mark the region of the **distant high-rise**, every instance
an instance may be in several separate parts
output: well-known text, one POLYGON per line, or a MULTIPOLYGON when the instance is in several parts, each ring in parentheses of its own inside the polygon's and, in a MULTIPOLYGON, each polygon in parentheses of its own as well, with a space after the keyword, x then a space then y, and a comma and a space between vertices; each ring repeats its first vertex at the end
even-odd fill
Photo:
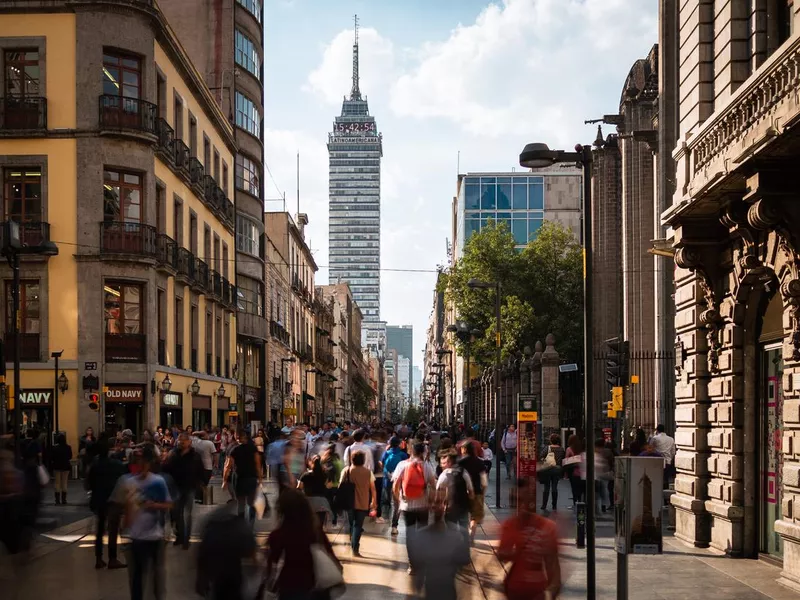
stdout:
POLYGON ((340 116, 335 117, 333 129, 328 138, 329 165, 329 278, 331 283, 348 282, 354 298, 362 312, 364 328, 368 329, 380 320, 380 166, 382 154, 382 136, 378 132, 374 117, 369 114, 367 99, 361 95, 359 86, 358 21, 356 16, 353 50, 353 70, 350 96, 344 99, 340 116))
POLYGON ((411 375, 413 368, 413 327, 410 325, 394 326, 388 325, 386 328, 386 344, 387 348, 396 350, 398 355, 409 359, 408 370, 408 374, 403 378, 408 380, 407 389, 403 390, 410 399, 413 389, 413 380, 411 375))

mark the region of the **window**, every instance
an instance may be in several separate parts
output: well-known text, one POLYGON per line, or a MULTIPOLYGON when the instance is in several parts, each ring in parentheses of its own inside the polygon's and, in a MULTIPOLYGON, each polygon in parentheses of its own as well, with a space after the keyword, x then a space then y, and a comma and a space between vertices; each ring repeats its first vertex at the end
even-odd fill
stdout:
POLYGON ((167 90, 166 79, 162 73, 158 72, 157 75, 157 94, 158 112, 158 116, 166 120, 167 116, 167 110, 166 106, 167 96, 167 90))
POLYGON ((260 256, 260 229, 255 222, 241 215, 237 215, 236 240, 237 246, 237 250, 255 256, 260 256))
POLYGON ((534 209, 543 210, 544 196, 543 184, 539 182, 529 184, 529 208, 534 209))
POLYGON ((179 247, 183 247, 183 203, 177 198, 174 199, 173 220, 173 237, 176 243, 179 247))
POLYGON ((238 0, 236 1, 255 17, 260 24, 262 20, 262 0, 238 0))
POLYGON ((235 32, 235 59, 236 63, 243 67, 257 78, 261 80, 261 60, 257 50, 257 45, 241 32, 237 29, 235 32))
POLYGON ((37 167, 22 167, 4 169, 5 218, 19 222, 42 221, 42 214, 41 191, 42 187, 41 176, 41 168, 37 167))
POLYGON ((224 160, 222 163, 222 181, 221 186, 226 197, 228 196, 229 192, 229 184, 228 180, 229 178, 229 169, 227 164, 224 160))
POLYGON ((204 160, 203 165, 208 175, 211 175, 211 146, 209 138, 204 135, 203 137, 204 155, 204 160))
POLYGON ((239 311, 260 316, 263 316, 262 297, 263 299, 263 283, 244 276, 239 276, 237 291, 237 307, 239 311))
POLYGON ((176 366, 182 369, 183 361, 183 353, 182 349, 184 344, 184 318, 183 301, 181 297, 176 297, 175 302, 175 327, 176 351, 176 366))
MULTIPOLYGON (((35 334, 40 333, 40 287, 38 281, 23 281, 20 284, 20 293, 19 302, 20 312, 19 316, 20 320, 20 333, 35 334)), ((6 281, 6 332, 9 333, 13 328, 12 324, 13 318, 13 281, 6 281)))
POLYGON ((138 58, 109 52, 105 52, 103 58, 103 94, 139 99, 141 91, 141 63, 138 58))
POLYGON ((236 187, 241 190, 258 197, 260 196, 260 184, 259 169, 256 163, 245 156, 238 154, 236 157, 236 187))
POLYGON ((110 170, 104 170, 104 221, 109 222, 122 221, 128 223, 140 223, 142 214, 142 177, 136 174, 110 170))
POLYGON ((190 112, 189 117, 189 139, 190 157, 197 157, 197 137, 198 133, 197 126, 197 121, 195 117, 190 112))
POLYGON ((222 274, 224 278, 228 279, 228 269, 229 253, 227 244, 224 241, 222 244, 222 274))
POLYGON ((212 265, 211 250, 211 232, 210 227, 206 224, 204 224, 204 234, 203 247, 204 251, 203 260, 210 266, 212 265))
POLYGON ((259 137, 261 124, 261 116, 255 104, 248 98, 239 92, 236 92, 235 99, 236 110, 235 115, 235 119, 236 125, 254 136, 259 137))
POLYGON ((165 199, 166 193, 166 189, 160 184, 156 184, 156 228, 158 233, 161 234, 165 233, 166 227, 165 221, 166 217, 165 199))
POLYGON ((189 251, 197 257, 198 233, 198 227, 197 218, 196 214, 192 211, 190 211, 189 236, 189 251))
POLYGON ((105 298, 105 330, 107 334, 139 334, 144 331, 143 322, 142 299, 142 286, 120 283, 109 282, 104 286, 105 298))
POLYGON ((213 155, 213 177, 215 181, 219 184, 220 172, 220 157, 219 153, 216 148, 214 148, 213 155))
POLYGON ((184 136, 184 128, 183 123, 184 119, 183 112, 183 101, 179 96, 175 95, 174 98, 174 133, 175 139, 183 140, 184 136))
POLYGON ((39 55, 38 50, 7 50, 4 55, 5 75, 5 96, 10 97, 36 97, 40 95, 40 78, 39 55))

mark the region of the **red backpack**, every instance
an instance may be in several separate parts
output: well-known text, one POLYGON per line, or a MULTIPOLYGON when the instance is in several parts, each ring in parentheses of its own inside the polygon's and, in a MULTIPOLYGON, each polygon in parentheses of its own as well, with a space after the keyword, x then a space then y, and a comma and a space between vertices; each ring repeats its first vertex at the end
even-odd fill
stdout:
POLYGON ((402 487, 402 492, 406 499, 416 499, 420 498, 424 495, 426 486, 425 471, 422 461, 411 461, 403 472, 402 487))

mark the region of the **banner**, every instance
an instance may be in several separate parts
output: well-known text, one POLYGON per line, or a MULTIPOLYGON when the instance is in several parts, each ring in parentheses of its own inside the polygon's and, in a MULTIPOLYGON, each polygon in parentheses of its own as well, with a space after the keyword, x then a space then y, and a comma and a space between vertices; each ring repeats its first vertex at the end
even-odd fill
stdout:
MULTIPOLYGON (((517 476, 528 480, 528 484, 533 492, 530 496, 533 505, 528 507, 531 512, 536 512, 536 475, 538 458, 536 441, 537 433, 537 412, 529 410, 521 410, 517 415, 517 431, 518 435, 517 456, 517 476)), ((521 405, 520 408, 529 408, 521 405)), ((499 472, 496 476, 500 476, 499 472)))

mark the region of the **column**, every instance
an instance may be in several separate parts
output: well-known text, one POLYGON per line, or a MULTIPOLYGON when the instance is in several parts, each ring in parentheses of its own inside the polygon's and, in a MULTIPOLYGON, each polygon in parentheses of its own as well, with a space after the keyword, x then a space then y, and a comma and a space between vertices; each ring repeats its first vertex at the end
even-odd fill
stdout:
POLYGON ((545 341, 546 345, 545 350, 541 354, 540 370, 541 378, 542 415, 540 417, 543 429, 546 433, 559 432, 560 425, 559 410, 559 373, 558 368, 560 361, 560 357, 554 346, 555 338, 553 334, 548 334, 545 341))

